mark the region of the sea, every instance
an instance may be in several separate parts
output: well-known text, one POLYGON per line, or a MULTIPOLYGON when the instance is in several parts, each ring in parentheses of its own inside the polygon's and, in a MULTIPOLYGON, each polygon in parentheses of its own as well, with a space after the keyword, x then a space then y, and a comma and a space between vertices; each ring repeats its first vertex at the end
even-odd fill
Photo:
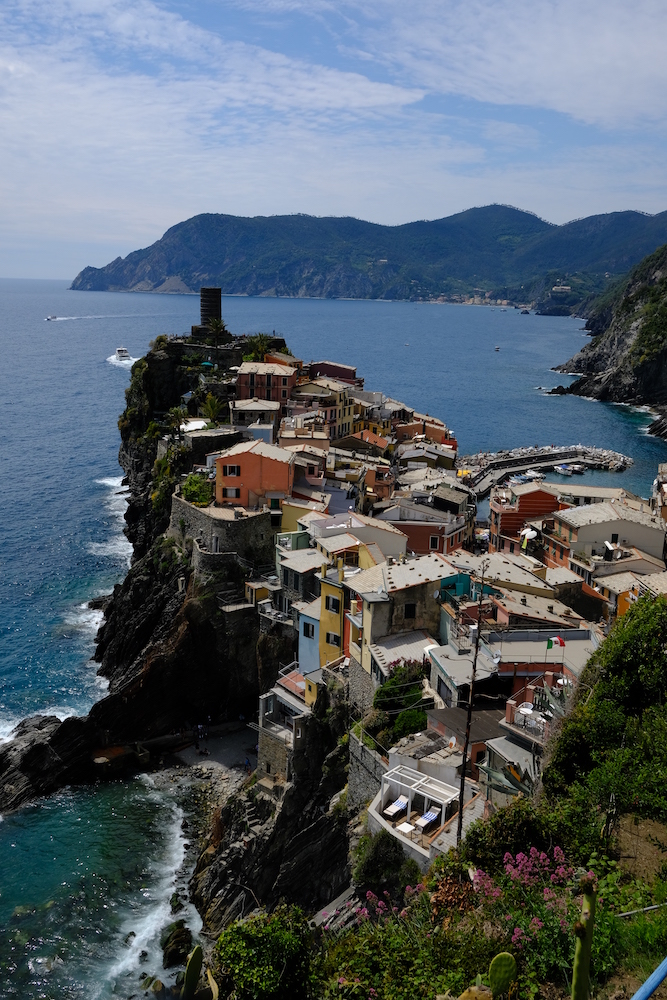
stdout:
MULTIPOLYGON (((35 713, 65 716, 86 712, 106 691, 91 657, 101 616, 87 607, 91 598, 108 593, 130 567, 131 549, 122 532, 126 495, 117 458, 119 439, 117 426, 132 365, 114 362, 115 347, 125 346, 133 358, 141 357, 158 334, 181 334, 198 321, 199 296, 74 292, 62 281, 0 280, 0 406, 2 410, 2 517, 0 521, 0 741, 8 738, 19 720, 35 713)), ((620 486, 649 497, 658 463, 667 461, 667 443, 646 434, 650 412, 573 397, 549 396, 546 390, 569 379, 551 371, 588 342, 581 319, 524 315, 513 309, 399 302, 224 297, 222 314, 233 333, 272 332, 284 336, 293 353, 305 360, 339 360, 357 366, 368 390, 381 390, 447 422, 465 453, 537 444, 591 444, 630 454, 635 464, 623 473, 586 472, 584 482, 620 486)), ((141 972, 171 980, 161 967, 160 931, 170 919, 169 896, 187 879, 183 804, 145 775, 134 780, 64 791, 0 819, 0 997, 61 999, 129 997, 137 992, 141 972)), ((186 908, 188 923, 197 931, 198 915, 186 908)))

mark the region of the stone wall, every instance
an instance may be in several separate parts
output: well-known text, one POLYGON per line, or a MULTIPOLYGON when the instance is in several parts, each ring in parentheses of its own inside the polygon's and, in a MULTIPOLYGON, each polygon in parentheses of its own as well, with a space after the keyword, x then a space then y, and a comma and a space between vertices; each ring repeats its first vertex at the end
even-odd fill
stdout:
POLYGON ((372 707, 374 695, 378 686, 370 675, 362 667, 356 658, 351 655, 349 666, 349 696, 350 704, 359 710, 363 715, 372 707))
POLYGON ((280 776, 285 779, 289 778, 289 749, 283 741, 260 729, 259 734, 259 741, 257 771, 259 778, 265 775, 280 776))
POLYGON ((175 494, 172 498, 171 516, 167 534, 174 537, 181 545, 187 536, 198 541, 200 548, 212 554, 235 552, 258 568, 272 564, 275 558, 275 541, 276 529, 271 526, 271 513, 267 511, 240 518, 228 519, 211 516, 207 508, 198 508, 184 500, 181 496, 175 494))
POLYGON ((349 741, 349 770, 347 800, 348 808, 355 810, 369 802, 376 794, 380 788, 382 777, 388 769, 388 765, 378 753, 365 746, 354 734, 350 732, 349 741))

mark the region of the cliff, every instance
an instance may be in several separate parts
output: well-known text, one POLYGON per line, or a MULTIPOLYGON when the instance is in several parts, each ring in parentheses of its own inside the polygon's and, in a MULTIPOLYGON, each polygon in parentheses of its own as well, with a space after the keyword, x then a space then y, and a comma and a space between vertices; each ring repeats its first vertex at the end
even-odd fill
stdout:
POLYGON ((270 910, 281 901, 296 903, 308 913, 327 903, 349 884, 347 814, 343 800, 336 806, 337 795, 346 786, 348 765, 347 708, 343 689, 320 688, 312 714, 305 723, 304 746, 293 754, 293 780, 286 785, 276 785, 272 794, 261 781, 230 801, 219 811, 210 836, 201 854, 190 885, 192 898, 203 919, 205 933, 215 938, 231 920, 254 910, 257 901, 270 910))
MULTIPOLYGON (((0 812, 18 807, 32 797, 51 793, 65 784, 101 779, 136 763, 146 741, 168 736, 211 716, 214 724, 256 712, 261 673, 263 686, 274 684, 279 662, 290 662, 294 655, 291 644, 279 636, 260 635, 258 615, 246 615, 241 622, 227 612, 218 595, 241 592, 248 566, 231 555, 210 559, 178 525, 169 524, 173 490, 180 476, 198 456, 173 432, 164 457, 157 459, 157 445, 164 428, 158 421, 180 402, 182 392, 197 386, 199 367, 193 361, 191 345, 158 339, 153 351, 134 365, 124 413, 119 420, 122 442, 119 456, 130 487, 127 534, 134 544, 134 562, 123 583, 116 586, 109 600, 104 602, 105 620, 98 634, 95 658, 100 664, 100 673, 109 680, 109 693, 83 718, 36 717, 22 722, 12 741, 0 747, 0 812)), ((201 512, 192 506, 193 518, 201 512)))
POLYGON ((585 298, 605 288, 609 275, 621 275, 667 239, 667 212, 652 217, 633 212, 610 213, 556 227, 528 213, 506 206, 494 205, 472 209, 447 218, 389 227, 350 218, 315 218, 304 215, 247 218, 209 214, 196 216, 169 229, 156 243, 100 268, 86 267, 75 279, 71 288, 85 290, 127 290, 165 292, 198 291, 201 285, 220 286, 225 294, 401 299, 455 298, 492 291, 493 298, 515 297, 517 301, 545 300, 545 311, 566 307, 571 311, 585 298), (565 280, 574 290, 572 301, 550 291, 565 280))
POLYGON ((595 335, 593 340, 557 370, 565 373, 580 374, 580 378, 566 390, 570 393, 597 399, 639 405, 646 404, 659 407, 667 404, 667 244, 646 258, 632 271, 627 279, 600 299, 592 310, 587 326, 595 335))

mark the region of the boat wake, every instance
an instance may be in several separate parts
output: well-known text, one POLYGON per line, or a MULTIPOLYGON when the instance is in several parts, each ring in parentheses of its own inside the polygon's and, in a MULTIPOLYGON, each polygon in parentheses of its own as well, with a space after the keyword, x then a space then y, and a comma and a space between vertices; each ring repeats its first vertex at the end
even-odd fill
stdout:
POLYGON ((127 369, 131 368, 134 363, 140 359, 132 357, 124 360, 119 360, 114 354, 106 359, 108 363, 120 368, 127 369))

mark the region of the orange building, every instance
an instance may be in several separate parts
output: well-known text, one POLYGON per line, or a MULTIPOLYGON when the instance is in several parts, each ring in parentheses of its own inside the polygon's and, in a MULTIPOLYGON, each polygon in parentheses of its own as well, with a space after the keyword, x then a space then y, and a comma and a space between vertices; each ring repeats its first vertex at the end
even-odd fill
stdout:
POLYGON ((216 460, 216 503, 253 508, 266 503, 271 509, 280 510, 284 498, 291 496, 293 486, 295 455, 291 452, 256 440, 241 443, 221 454, 216 460))
POLYGON ((250 362, 243 362, 239 367, 237 375, 236 390, 237 400, 257 398, 281 402, 283 407, 289 399, 292 391, 297 382, 297 369, 285 364, 250 362))
POLYGON ((493 492, 490 501, 490 517, 489 550, 511 552, 518 551, 520 543, 520 533, 527 521, 549 514, 564 507, 555 492, 542 488, 539 483, 529 483, 522 485, 498 489, 493 492))

